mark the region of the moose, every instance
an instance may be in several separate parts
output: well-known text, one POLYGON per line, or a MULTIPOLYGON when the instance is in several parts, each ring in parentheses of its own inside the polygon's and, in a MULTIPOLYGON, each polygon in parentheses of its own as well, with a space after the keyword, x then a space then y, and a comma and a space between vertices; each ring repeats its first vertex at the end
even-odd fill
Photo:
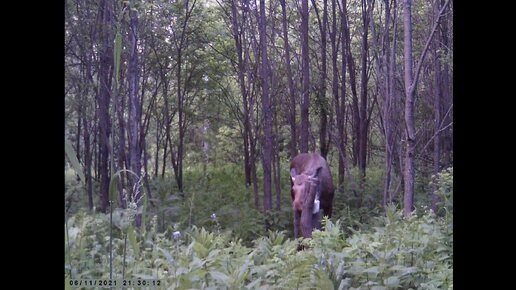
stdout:
POLYGON ((320 209, 324 209, 324 213, 331 219, 334 193, 334 187, 330 169, 325 159, 320 155, 316 153, 301 153, 292 160, 290 166, 291 184, 292 186, 291 191, 292 203, 294 214, 294 237, 297 238, 300 230, 303 237, 308 238, 312 236, 313 229, 321 229, 321 218, 320 209))

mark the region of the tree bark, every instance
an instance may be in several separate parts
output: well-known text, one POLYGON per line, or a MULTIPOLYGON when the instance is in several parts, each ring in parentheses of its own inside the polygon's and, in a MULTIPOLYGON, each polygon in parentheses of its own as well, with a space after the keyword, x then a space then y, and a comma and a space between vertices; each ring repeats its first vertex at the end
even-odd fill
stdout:
POLYGON ((296 103, 295 90, 292 73, 291 60, 290 51, 290 47, 288 39, 288 23, 285 4, 285 0, 280 0, 281 7, 282 11, 282 23, 285 55, 287 71, 288 88, 290 105, 288 118, 289 120, 290 130, 291 136, 289 146, 290 153, 290 157, 293 158, 297 155, 297 143, 296 120, 296 103))
POLYGON ((341 83, 340 106, 338 110, 340 113, 340 120, 337 121, 339 136, 339 167, 339 189, 343 190, 345 188, 341 185, 344 184, 346 163, 347 163, 346 149, 347 136, 345 128, 346 112, 346 92, 347 88, 346 83, 346 67, 349 66, 347 55, 348 55, 347 51, 349 30, 347 24, 347 13, 346 11, 347 1, 343 0, 343 6, 340 13, 341 19, 341 83))
POLYGON ((271 105, 269 97, 269 87, 268 80, 269 76, 268 69, 268 64, 266 32, 265 0, 260 0, 260 11, 259 34, 261 53, 261 64, 260 71, 262 90, 262 106, 264 125, 263 150, 262 157, 264 194, 264 211, 272 210, 271 164, 272 148, 272 118, 271 105))
POLYGON ((109 111, 111 90, 111 86, 113 63, 113 48, 112 43, 113 37, 111 32, 112 12, 112 2, 109 0, 103 0, 99 8, 100 18, 102 19, 101 34, 102 50, 101 48, 99 75, 100 84, 98 98, 99 122, 100 135, 99 152, 100 195, 101 197, 101 211, 106 213, 109 200, 109 184, 110 180, 109 163, 109 157, 111 153, 110 143, 111 123, 109 111))
POLYGON ((250 121, 249 120, 249 105, 248 96, 245 83, 245 72, 246 66, 243 57, 242 39, 243 29, 243 25, 239 25, 238 20, 238 15, 235 0, 231 0, 231 13, 232 33, 235 44, 237 58, 238 76, 240 91, 242 97, 243 105, 244 133, 243 131, 244 147, 244 161, 245 183, 248 188, 251 184, 251 174, 249 142, 250 121))
MULTIPOLYGON (((346 6, 346 1, 343 1, 343 7, 341 7, 342 21, 342 27, 344 36, 343 45, 345 42, 345 48, 343 48, 343 54, 345 50, 346 62, 348 71, 349 79, 349 85, 351 90, 352 100, 351 106, 352 120, 352 158, 353 164, 355 167, 358 163, 359 156, 358 149, 359 131, 360 133, 359 126, 360 122, 359 113, 358 98, 356 86, 356 74, 355 65, 351 49, 351 37, 349 29, 349 23, 348 14, 346 6)), ((344 72, 342 76, 345 76, 344 72)))
MULTIPOLYGON (((344 125, 343 112, 340 105, 345 103, 344 95, 339 96, 338 64, 337 63, 338 57, 337 28, 336 0, 332 0, 331 5, 332 22, 330 32, 330 38, 332 54, 332 92, 334 101, 335 115, 335 120, 337 135, 334 141, 339 153, 338 164, 338 183, 337 188, 341 190, 344 180, 344 158, 343 154, 345 149, 343 145, 344 144, 343 139, 344 132, 343 131, 344 125)), ((345 84, 343 81, 341 85, 345 88, 345 84)))
POLYGON ((392 194, 390 189, 391 185, 393 159, 394 151, 393 128, 393 113, 394 107, 393 84, 395 60, 396 44, 397 18, 397 5, 395 0, 392 3, 394 10, 393 16, 391 16, 391 7, 388 0, 384 0, 385 8, 385 25, 382 38, 382 46, 381 48, 383 52, 382 58, 383 68, 383 93, 384 97, 383 110, 383 118, 385 142, 384 175, 383 202, 384 210, 392 201, 392 194), (389 32, 392 17, 393 19, 393 29, 392 44, 390 47, 389 32))
POLYGON ((410 215, 413 209, 413 203, 414 183, 415 175, 414 160, 416 136, 415 135, 414 105, 415 91, 413 87, 413 75, 412 44, 412 29, 411 10, 412 0, 404 0, 404 70, 405 92, 405 114, 406 144, 405 167, 404 211, 404 215, 406 216, 410 215))
POLYGON ((301 15, 301 36, 302 58, 302 92, 301 112, 300 153, 307 153, 309 149, 308 143, 309 141, 309 129, 310 125, 309 120, 310 94, 309 50, 308 23, 309 19, 308 0, 302 0, 301 15))
POLYGON ((83 122, 84 128, 83 132, 84 154, 84 167, 85 181, 87 193, 88 201, 88 206, 90 213, 93 209, 93 195, 91 167, 92 167, 92 154, 91 149, 90 136, 91 132, 90 132, 88 123, 86 120, 86 115, 83 109, 81 118, 83 118, 83 122))
POLYGON ((368 123, 367 107, 368 99, 367 93, 368 79, 367 73, 369 48, 368 39, 369 23, 372 9, 374 5, 374 1, 368 6, 368 0, 362 0, 362 18, 363 26, 361 56, 361 84, 359 116, 358 135, 358 144, 359 168, 361 176, 361 185, 363 186, 365 181, 367 157, 368 123))
MULTIPOLYGON (((141 126, 140 122, 141 118, 141 105, 138 93, 139 89, 138 34, 138 12, 131 9, 129 13, 130 17, 129 35, 130 47, 128 66, 128 83, 129 87, 128 91, 129 95, 129 128, 128 135, 129 139, 130 165, 131 169, 135 175, 131 175, 131 182, 133 190, 137 191, 134 197, 136 200, 138 208, 141 204, 141 199, 142 193, 139 185, 141 173, 141 148, 139 140, 141 130, 141 126)), ((141 220, 141 215, 137 214, 135 222, 136 226, 140 228, 141 220)))
POLYGON ((319 111, 320 116, 319 121, 319 149, 322 157, 326 159, 329 149, 329 144, 327 128, 328 124, 328 113, 326 95, 327 67, 327 38, 328 16, 327 0, 323 0, 323 12, 322 21, 320 19, 316 1, 312 0, 312 3, 317 16, 319 30, 321 37, 321 69, 319 82, 317 92, 319 111))
MULTIPOLYGON (((434 119, 433 154, 433 173, 434 177, 432 181, 432 210, 435 214, 437 211, 437 204, 439 200, 437 193, 438 186, 436 177, 440 169, 440 143, 441 107, 442 90, 441 63, 439 52, 441 48, 440 45, 442 38, 438 36, 434 41, 434 62, 435 78, 433 107, 434 119)), ((436 17, 439 17, 439 8, 440 1, 435 1, 433 9, 436 17)))

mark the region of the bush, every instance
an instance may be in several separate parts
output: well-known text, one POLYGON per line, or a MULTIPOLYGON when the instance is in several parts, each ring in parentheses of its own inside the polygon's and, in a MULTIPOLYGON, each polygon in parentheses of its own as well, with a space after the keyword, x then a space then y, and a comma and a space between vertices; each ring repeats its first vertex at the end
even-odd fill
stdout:
MULTIPOLYGON (((348 237, 343 231, 340 219, 334 223, 324 218, 325 231, 314 231, 312 239, 287 239, 284 232, 272 231, 253 240, 251 246, 247 246, 230 231, 222 229, 211 231, 193 225, 182 232, 157 232, 155 218, 151 220, 145 233, 136 231, 133 242, 127 231, 118 229, 113 237, 114 277, 121 280, 123 271, 126 278, 160 279, 164 289, 253 289, 257 288, 278 289, 318 288, 323 289, 453 289, 452 243, 448 229, 448 222, 429 211, 403 218, 402 211, 390 209, 385 216, 376 218, 377 226, 367 231, 358 230, 348 237), (298 250, 302 244, 305 250, 298 250), (123 240, 129 235, 128 241, 123 240)), ((65 277, 97 279, 109 277, 109 225, 106 215, 99 214, 91 215, 80 212, 68 220, 68 234, 70 246, 66 248, 65 277)))

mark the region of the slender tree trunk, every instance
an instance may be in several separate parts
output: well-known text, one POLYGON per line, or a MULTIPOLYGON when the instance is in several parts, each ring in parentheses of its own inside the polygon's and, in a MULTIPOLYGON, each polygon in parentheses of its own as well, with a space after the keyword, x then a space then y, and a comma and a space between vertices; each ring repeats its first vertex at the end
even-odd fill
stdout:
POLYGON ((404 70, 405 92, 405 114, 406 136, 405 176, 404 205, 404 212, 405 216, 410 215, 413 209, 413 199, 415 172, 414 163, 416 136, 414 114, 414 107, 415 91, 413 87, 413 74, 412 69, 413 65, 412 54, 412 29, 411 10, 412 0, 404 0, 404 70))
POLYGON ((269 89, 268 78, 269 74, 268 69, 268 64, 266 31, 265 0, 260 0, 260 19, 259 26, 260 28, 259 35, 261 51, 261 74, 260 72, 262 89, 262 107, 264 123, 264 137, 262 157, 263 170, 264 178, 263 176, 264 196, 264 210, 267 211, 272 209, 272 199, 271 176, 272 137, 272 118, 271 105, 269 97, 269 89))
MULTIPOLYGON (((163 93, 165 106, 164 107, 164 112, 165 134, 163 150, 163 163, 162 167, 161 178, 164 179, 165 177, 166 163, 168 155, 168 146, 171 139, 171 134, 170 130, 171 128, 172 116, 170 116, 170 110, 168 98, 168 84, 167 77, 162 70, 161 77, 164 81, 163 93)), ((172 147, 172 144, 169 145, 172 147)))
POLYGON ((244 160, 245 182, 248 188, 251 184, 251 173, 249 145, 249 132, 250 128, 249 115, 249 108, 247 92, 245 84, 245 70, 246 68, 242 54, 243 55, 242 43, 243 25, 238 25, 238 15, 235 0, 231 0, 232 29, 233 37, 235 44, 237 56, 237 62, 238 72, 240 91, 242 95, 243 106, 244 128, 244 160), (241 32, 238 30, 241 29, 241 32))
POLYGON ((345 128, 346 112, 346 68, 349 64, 347 62, 347 43, 348 39, 347 34, 348 34, 347 17, 346 7, 347 5, 346 0, 342 0, 343 4, 342 10, 340 14, 341 18, 341 83, 340 104, 337 108, 338 112, 340 112, 340 117, 337 121, 339 145, 340 148, 339 153, 339 185, 342 190, 344 189, 343 185, 345 177, 345 170, 347 161, 346 158, 346 144, 347 136, 345 128))
POLYGON ((331 6, 332 22, 330 32, 330 39, 332 55, 332 93, 334 100, 335 116, 335 120, 337 135, 334 142, 339 152, 338 165, 338 187, 340 191, 342 185, 344 181, 344 171, 343 158, 340 153, 344 151, 342 138, 343 136, 341 126, 343 127, 343 120, 342 111, 340 110, 341 98, 339 97, 338 74, 337 60, 338 58, 338 46, 336 34, 337 34, 337 23, 336 4, 336 0, 331 0, 331 6))
POLYGON ((83 132, 84 154, 84 163, 85 181, 88 199, 88 204, 90 213, 93 209, 94 204, 93 203, 92 177, 91 170, 92 156, 90 138, 90 133, 89 126, 86 120, 86 115, 83 109, 81 118, 83 118, 84 129, 83 132))
MULTIPOLYGON (((270 57, 267 58, 267 62, 271 85, 269 98, 270 100, 271 111, 270 116, 271 116, 272 146, 272 159, 271 161, 274 190, 276 195, 275 206, 276 210, 280 210, 281 206, 281 188, 279 152, 279 142, 280 135, 278 123, 279 123, 278 108, 281 104, 280 98, 278 96, 278 86, 276 74, 273 68, 277 66, 274 60, 278 58, 275 55, 276 50, 272 50, 270 57)), ((272 44, 275 44, 277 35, 275 8, 276 6, 275 2, 271 1, 269 4, 269 15, 271 26, 271 34, 270 38, 272 44)))
MULTIPOLYGON (((141 205, 140 199, 142 195, 141 189, 138 186, 141 174, 141 151, 139 139, 141 128, 140 119, 141 121, 141 105, 138 93, 139 89, 139 76, 138 43, 138 12, 133 10, 129 11, 130 17, 129 35, 130 47, 128 66, 128 83, 129 87, 128 91, 129 95, 129 129, 128 133, 130 145, 129 147, 130 155, 130 163, 131 169, 135 175, 131 175, 131 180, 132 188, 137 190, 137 194, 133 197, 138 201, 137 206, 141 205)), ((137 214, 135 222, 137 227, 139 227, 141 223, 141 215, 137 214)))
POLYGON ((101 200, 101 208, 102 212, 106 212, 108 207, 110 174, 109 169, 109 156, 111 153, 110 143, 111 125, 109 110, 111 90, 111 82, 113 62, 113 54, 111 26, 112 16, 112 2, 109 0, 102 0, 100 7, 100 13, 102 21, 101 34, 102 47, 100 59, 99 78, 100 81, 98 99, 100 136, 99 151, 100 192, 101 200))
MULTIPOLYGON (((256 142, 252 141, 250 145, 250 156, 251 176, 251 180, 253 187, 254 198, 255 208, 258 209, 260 208, 259 196, 258 187, 258 183, 256 165, 256 142)), ((253 140, 255 139, 250 139, 253 140)))
MULTIPOLYGON (((278 144, 277 137, 279 134, 278 122, 275 122, 275 142, 273 142, 273 156, 272 161, 273 163, 272 168, 273 166, 274 185, 276 196, 276 202, 275 207, 278 212, 281 208, 281 184, 280 161, 278 144)), ((277 115, 275 119, 277 120, 277 115)))
MULTIPOLYGON (((179 138, 177 146, 177 156, 173 162, 175 164, 174 169, 178 190, 179 192, 183 193, 183 169, 184 147, 186 127, 185 104, 187 81, 183 79, 183 75, 182 77, 184 63, 183 62, 183 53, 185 53, 185 49, 188 45, 187 28, 189 25, 190 18, 193 10, 197 2, 198 1, 194 0, 191 6, 189 4, 189 0, 185 0, 184 5, 184 19, 181 25, 180 36, 176 43, 177 63, 176 77, 177 87, 177 105, 179 138)), ((172 151, 172 158, 175 157, 172 151)))
MULTIPOLYGON (((251 53, 254 52, 254 59, 259 60, 258 47, 254 29, 257 25, 253 21, 255 17, 247 17, 247 29, 249 38, 249 47, 253 50, 248 49, 244 50, 245 59, 247 64, 249 65, 245 71, 248 79, 246 91, 248 92, 249 120, 250 127, 248 132, 249 142, 250 158, 249 163, 251 175, 251 180, 253 191, 255 208, 260 210, 260 198, 258 190, 258 183, 256 163, 257 154, 256 150, 258 132, 260 132, 259 125, 255 119, 255 105, 257 105, 256 87, 258 82, 257 78, 258 64, 257 60, 254 64, 251 60, 251 53)), ((244 4, 244 13, 249 12, 248 8, 244 4)))
MULTIPOLYGON (((361 86, 360 99, 359 120, 358 131, 359 129, 358 138, 358 143, 359 167, 361 178, 361 185, 364 185, 366 173, 367 151, 368 129, 367 105, 368 101, 367 91, 368 79, 367 74, 369 45, 368 44, 368 33, 370 17, 370 11, 374 5, 374 1, 368 6, 368 0, 362 0, 362 11, 363 31, 362 38, 361 61, 361 86)), ((362 187, 362 194, 364 193, 362 187)))
MULTIPOLYGON (((118 166, 117 170, 127 169, 123 165, 127 163, 126 152, 126 141, 125 137, 126 133, 126 128, 124 114, 124 106, 123 93, 121 96, 119 93, 119 84, 124 82, 121 80, 116 80, 113 91, 114 103, 114 108, 118 121, 118 144, 117 149, 118 155, 117 166, 118 166)), ((120 178, 118 181, 118 195, 120 204, 122 208, 126 208, 126 201, 124 196, 125 180, 126 174, 120 174, 120 178)))
POLYGON ((288 87, 290 106, 288 115, 290 128, 291 137, 289 147, 291 159, 297 155, 297 143, 296 120, 296 103, 295 90, 292 73, 290 51, 290 47, 288 39, 288 23, 285 4, 285 0, 280 0, 282 12, 282 21, 285 55, 287 71, 288 87))
POLYGON ((384 32, 382 49, 384 50, 383 61, 385 65, 384 72, 384 101, 383 108, 384 130, 385 140, 384 179, 383 202, 384 209, 392 202, 392 194, 390 190, 391 184, 394 149, 393 138, 393 112, 394 108, 393 104, 394 100, 393 93, 393 85, 396 45, 397 15, 397 8, 396 0, 393 1, 394 11, 392 46, 389 48, 389 30, 391 19, 391 8, 388 0, 384 0, 385 6, 385 19, 386 19, 384 32))
MULTIPOLYGON (((443 61, 442 84, 442 105, 441 103, 442 110, 445 114, 441 122, 445 124, 450 124, 453 120, 453 112, 452 107, 453 103, 452 94, 452 90, 453 82, 451 82, 450 73, 450 68, 448 59, 449 51, 453 49, 453 40, 450 34, 449 23, 452 14, 448 13, 450 8, 446 6, 445 0, 441 0, 441 6, 446 8, 444 10, 445 15, 441 25, 441 33, 443 57, 444 61, 443 61)), ((443 151, 442 153, 443 157, 443 162, 440 166, 448 167, 452 165, 453 159, 452 161, 453 140, 452 127, 450 127, 443 131, 440 139, 441 139, 443 151)))
MULTIPOLYGON (((348 5, 343 0, 342 15, 342 23, 345 39, 346 40, 342 42, 345 43, 345 51, 346 57, 346 61, 349 77, 349 83, 351 91, 352 97, 352 105, 351 103, 352 111, 352 154, 353 166, 356 166, 358 164, 359 156, 358 150, 359 134, 360 130, 359 129, 360 119, 359 115, 358 98, 356 86, 356 74, 355 65, 353 57, 351 50, 351 37, 349 29, 349 22, 346 5, 348 5)), ((345 76, 344 72, 342 76, 345 76)))
POLYGON ((156 137, 156 148, 154 158, 154 178, 157 178, 159 169, 159 153, 161 148, 160 147, 161 140, 160 135, 163 136, 160 134, 160 130, 162 130, 162 127, 157 117, 156 120, 156 126, 157 130, 156 137))
POLYGON ((321 37, 321 72, 318 86, 317 95, 320 114, 319 139, 319 147, 321 155, 326 158, 329 148, 329 143, 327 140, 328 132, 327 134, 328 116, 326 93, 327 67, 327 39, 328 15, 327 0, 323 0, 323 12, 322 21, 320 19, 316 1, 312 0, 313 7, 317 17, 319 29, 321 37))
POLYGON ((147 147, 146 138, 142 139, 142 143, 143 162, 144 175, 143 178, 145 188, 148 195, 149 200, 150 204, 154 205, 152 199, 152 197, 150 185, 148 175, 149 177, 148 170, 148 160, 147 147))
POLYGON ((300 144, 300 152, 307 153, 309 149, 308 145, 309 139, 309 125, 310 127, 309 118, 310 96, 309 54, 308 31, 309 27, 308 25, 309 19, 308 0, 302 0, 301 15, 301 29, 300 27, 301 35, 302 59, 302 91, 301 114, 301 121, 300 144))
POLYGON ((178 125, 179 137, 177 148, 177 156, 175 169, 175 173, 178 190, 179 192, 183 192, 182 175, 183 146, 184 142, 184 122, 185 124, 184 115, 184 97, 181 84, 182 80, 182 48, 177 50, 177 72, 176 76, 177 86, 178 125))
POLYGON ((161 177, 163 179, 165 178, 166 162, 168 155, 168 147, 170 138, 170 125, 167 124, 165 130, 166 130, 165 135, 166 135, 165 138, 164 142, 165 142, 163 149, 163 164, 162 168, 161 177))
POLYGON ((78 117, 79 115, 77 122, 78 122, 77 126, 76 139, 75 137, 76 143, 76 156, 78 161, 80 162, 82 159, 81 157, 80 144, 82 124, 82 118, 80 117, 82 114, 82 106, 79 106, 78 110, 77 111, 78 117))
MULTIPOLYGON (((440 170, 441 150, 440 151, 441 141, 440 134, 442 121, 441 118, 441 99, 443 99, 444 92, 442 91, 446 90, 447 86, 442 86, 446 75, 441 74, 442 69, 441 58, 439 51, 445 51, 447 47, 441 47, 441 43, 445 44, 444 38, 442 33, 444 29, 440 29, 435 33, 438 33, 438 37, 434 40, 434 53, 435 75, 435 87, 433 107, 434 115, 433 157, 433 175, 436 177, 440 170)), ((437 194, 438 185, 435 177, 432 183, 432 210, 437 213, 437 204, 439 201, 439 197, 437 194)), ((440 5, 445 2, 440 1, 434 2, 434 12, 436 17, 440 18, 440 5)), ((442 21, 440 27, 444 26, 447 21, 442 21)))

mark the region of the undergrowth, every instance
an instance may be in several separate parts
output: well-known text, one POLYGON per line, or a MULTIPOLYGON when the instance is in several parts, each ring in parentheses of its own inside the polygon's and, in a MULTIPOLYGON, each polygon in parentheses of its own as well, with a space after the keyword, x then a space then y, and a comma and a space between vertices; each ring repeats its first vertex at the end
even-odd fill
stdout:
POLYGON ((337 197, 334 216, 331 220, 323 219, 324 230, 313 232, 312 239, 291 239, 291 212, 288 206, 282 206, 282 210, 265 213, 255 209, 248 188, 235 186, 219 187, 214 185, 237 173, 229 170, 211 174, 210 181, 200 182, 180 195, 158 181, 153 181, 154 201, 161 206, 145 210, 148 221, 141 230, 131 225, 135 216, 120 208, 114 210, 112 223, 109 214, 91 213, 80 207, 67 215, 65 231, 65 278, 82 279, 108 279, 112 270, 112 279, 159 279, 162 283, 157 289, 409 289, 453 289, 453 169, 444 170, 438 177, 441 210, 436 215, 425 207, 419 207, 410 218, 403 217, 401 209, 393 206, 386 211, 374 205, 357 208, 343 205, 344 195, 337 197), (265 217, 273 224, 272 230, 265 230, 265 217), (112 269, 110 265, 110 252, 112 256, 112 269))

